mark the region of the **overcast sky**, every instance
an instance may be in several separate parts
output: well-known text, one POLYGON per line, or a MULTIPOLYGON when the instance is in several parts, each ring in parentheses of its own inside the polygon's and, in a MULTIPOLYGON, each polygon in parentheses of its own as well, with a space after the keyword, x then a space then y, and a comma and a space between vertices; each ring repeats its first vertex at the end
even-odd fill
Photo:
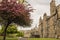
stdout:
MULTIPOLYGON (((43 14, 46 13, 48 14, 46 15, 50 15, 50 4, 51 0, 27 0, 29 4, 30 3, 34 9, 36 9, 32 14, 31 12, 31 17, 33 20, 33 22, 32 27, 28 28, 21 28, 23 27, 19 28, 22 30, 26 30, 34 28, 37 24, 38 26, 39 20, 39 18, 42 17, 43 19, 43 14)), ((56 1, 56 5, 60 4, 60 0, 54 0, 56 1)))

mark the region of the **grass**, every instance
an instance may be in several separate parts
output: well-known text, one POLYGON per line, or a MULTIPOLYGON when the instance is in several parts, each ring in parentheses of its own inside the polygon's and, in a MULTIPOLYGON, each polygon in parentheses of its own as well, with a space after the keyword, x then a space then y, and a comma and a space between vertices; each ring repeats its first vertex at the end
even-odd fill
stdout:
POLYGON ((60 39, 52 38, 28 38, 28 40, 60 40, 60 39))
MULTIPOLYGON (((18 38, 14 37, 15 38, 10 38, 6 37, 6 40, 18 40, 18 38)), ((4 37, 0 36, 0 40, 3 40, 3 38, 4 37)))
MULTIPOLYGON (((8 40, 19 40, 15 38, 13 38, 15 39, 11 38, 9 39, 5 39, 8 40)), ((1 38, 0 40, 2 40, 1 38)))
MULTIPOLYGON (((28 40, 60 40, 60 39, 52 38, 28 38, 28 40)), ((19 39, 15 37, 13 38, 8 38, 7 36, 6 40, 17 40, 19 39)), ((4 37, 0 36, 0 40, 4 39, 2 38, 4 37)))

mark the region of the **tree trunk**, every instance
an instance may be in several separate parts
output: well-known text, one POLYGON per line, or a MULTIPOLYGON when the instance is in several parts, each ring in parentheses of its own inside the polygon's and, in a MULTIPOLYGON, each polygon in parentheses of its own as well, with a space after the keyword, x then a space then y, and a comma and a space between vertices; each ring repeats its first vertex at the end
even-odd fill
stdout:
POLYGON ((3 36, 3 40, 6 40, 6 35, 7 29, 10 23, 8 22, 5 26, 3 34, 5 34, 3 36))
POLYGON ((3 32, 4 35, 3 40, 6 40, 6 33, 8 26, 6 26, 4 30, 4 34, 3 32))

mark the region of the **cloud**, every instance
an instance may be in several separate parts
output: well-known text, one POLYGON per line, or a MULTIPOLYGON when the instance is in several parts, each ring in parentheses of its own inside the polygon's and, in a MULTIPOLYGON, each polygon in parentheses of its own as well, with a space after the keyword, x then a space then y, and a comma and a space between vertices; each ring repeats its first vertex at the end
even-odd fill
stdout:
POLYGON ((60 0, 54 0, 56 1, 56 5, 59 5, 60 4, 60 0))
POLYGON ((47 0, 27 0, 29 3, 34 4, 46 5, 49 4, 49 0, 45 1, 47 0))

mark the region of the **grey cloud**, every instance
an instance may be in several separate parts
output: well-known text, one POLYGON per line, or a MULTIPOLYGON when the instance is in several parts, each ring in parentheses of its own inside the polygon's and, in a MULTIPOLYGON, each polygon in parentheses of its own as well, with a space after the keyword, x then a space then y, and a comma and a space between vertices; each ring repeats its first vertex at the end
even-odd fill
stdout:
POLYGON ((43 5, 49 5, 49 0, 45 1, 47 0, 36 0, 37 3, 43 5))
POLYGON ((48 1, 44 0, 26 0, 30 3, 36 5, 38 4, 43 5, 49 5, 49 2, 51 1, 47 0, 48 1))

